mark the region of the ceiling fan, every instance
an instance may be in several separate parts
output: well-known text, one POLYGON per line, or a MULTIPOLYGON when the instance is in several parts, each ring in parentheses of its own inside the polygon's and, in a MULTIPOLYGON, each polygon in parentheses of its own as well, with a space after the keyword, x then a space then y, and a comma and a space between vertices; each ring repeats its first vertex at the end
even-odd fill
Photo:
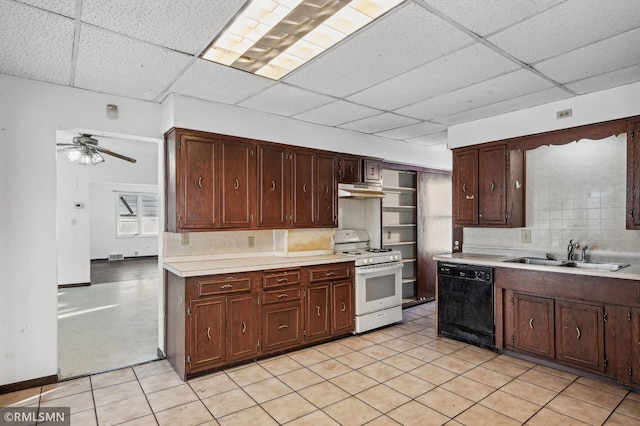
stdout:
POLYGON ((57 143, 57 146, 67 147, 59 150, 57 152, 68 151, 67 156, 68 159, 73 162, 77 161, 80 165, 95 165, 105 161, 104 157, 100 154, 103 153, 132 163, 136 163, 136 160, 132 158, 98 146, 99 141, 91 136, 93 135, 81 133, 80 136, 73 137, 73 143, 57 143))

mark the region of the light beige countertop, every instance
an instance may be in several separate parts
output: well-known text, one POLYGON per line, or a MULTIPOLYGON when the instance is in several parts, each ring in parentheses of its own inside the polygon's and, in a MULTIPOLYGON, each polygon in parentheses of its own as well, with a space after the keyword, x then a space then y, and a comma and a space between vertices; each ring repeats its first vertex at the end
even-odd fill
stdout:
POLYGON ((354 261, 353 257, 336 254, 320 254, 322 255, 298 256, 287 257, 274 255, 267 256, 261 255, 253 257, 244 257, 188 260, 188 258, 178 261, 165 261, 163 268, 180 277, 188 277, 208 275, 257 271, 273 269, 289 268, 354 261))
POLYGON ((612 271, 561 266, 554 266, 538 265, 506 262, 521 256, 492 255, 484 254, 462 253, 450 253, 448 254, 437 255, 433 257, 434 260, 455 263, 460 263, 496 267, 500 267, 541 271, 562 273, 578 275, 583 275, 596 276, 634 280, 640 280, 640 264, 632 264, 616 271, 612 271))

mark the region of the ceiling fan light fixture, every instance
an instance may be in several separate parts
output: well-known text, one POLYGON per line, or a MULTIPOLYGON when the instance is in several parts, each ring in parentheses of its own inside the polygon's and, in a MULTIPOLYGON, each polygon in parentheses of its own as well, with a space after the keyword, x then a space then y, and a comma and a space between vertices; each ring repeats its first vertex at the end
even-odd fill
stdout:
POLYGON ((367 25, 402 2, 402 0, 252 0, 214 40, 201 56, 201 58, 276 80, 280 79, 345 38, 367 25), (261 67, 252 66, 251 64, 266 64, 261 67), (274 57, 274 52, 282 52, 274 57))
POLYGON ((79 149, 70 150, 66 157, 72 162, 76 162, 80 165, 95 165, 101 163, 105 161, 104 157, 98 152, 96 150, 90 149, 87 147, 82 147, 79 149))

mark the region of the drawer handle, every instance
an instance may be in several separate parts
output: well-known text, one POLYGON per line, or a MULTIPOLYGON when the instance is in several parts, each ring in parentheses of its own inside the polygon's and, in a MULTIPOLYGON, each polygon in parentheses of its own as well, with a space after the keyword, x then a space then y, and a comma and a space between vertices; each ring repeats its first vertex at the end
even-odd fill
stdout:
POLYGON ((581 335, 581 331, 580 331, 579 327, 576 327, 577 337, 577 339, 580 339, 581 335))
POLYGON ((225 279, 228 281, 232 280, 235 278, 232 276, 230 276, 225 279))
POLYGON ((345 312, 346 310, 346 305, 343 301, 342 303, 342 312, 345 312))
POLYGON ((331 276, 335 276, 336 274, 335 272, 331 271, 332 272, 327 272, 326 275, 327 277, 331 276))
POLYGON ((234 287, 230 284, 224 284, 226 285, 222 285, 221 288, 222 289, 228 289, 234 287))
POLYGON ((280 279, 279 277, 277 281, 280 282, 288 282, 288 278, 284 277, 281 277, 280 279))
POLYGON ((274 191, 276 189, 276 185, 274 181, 272 181, 271 184, 271 191, 274 191))
POLYGON ((320 317, 321 315, 320 310, 320 306, 316 306, 317 311, 317 315, 320 317))
POLYGON ((304 184, 303 185, 303 192, 307 193, 305 192, 307 192, 306 185, 307 187, 306 183, 304 184))
POLYGON ((495 185, 493 181, 491 181, 491 190, 492 192, 495 188, 495 185))
POLYGON ((239 188, 239 181, 236 177, 234 184, 234 190, 238 190, 239 188))
POLYGON ((245 333, 246 331, 246 325, 245 321, 242 321, 242 333, 245 333))
POLYGON ((200 176, 198 180, 198 184, 199 188, 202 188, 202 177, 200 176))
POLYGON ((278 295, 278 298, 284 298, 288 297, 288 294, 282 294, 278 295))
POLYGON ((325 185, 325 194, 328 194, 329 190, 327 185, 325 185))
POLYGON ((531 318, 529 322, 529 325, 531 329, 535 329, 534 328, 533 324, 534 318, 531 318))
POLYGON ((466 199, 474 199, 474 195, 468 195, 467 194, 466 199))
POLYGON ((353 176, 354 171, 354 167, 352 163, 350 166, 350 174, 352 174, 353 176))
POLYGON ((283 329, 288 328, 288 325, 284 324, 282 326, 281 324, 278 328, 279 330, 283 329))
POLYGON ((206 334, 207 334, 208 340, 211 340, 210 331, 211 327, 208 327, 206 334))
POLYGON ((466 193, 467 192, 466 187, 466 183, 464 183, 463 186, 463 192, 466 193))

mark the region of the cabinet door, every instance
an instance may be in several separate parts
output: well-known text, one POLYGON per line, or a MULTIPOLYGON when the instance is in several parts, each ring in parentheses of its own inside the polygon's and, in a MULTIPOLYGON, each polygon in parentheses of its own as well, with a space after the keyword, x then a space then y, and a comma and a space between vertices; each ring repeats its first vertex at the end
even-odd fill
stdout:
POLYGON ((586 368, 603 372, 605 368, 604 361, 603 307, 599 306, 577 303, 556 301, 556 360, 582 368, 586 368))
POLYGON ((258 145, 258 193, 257 202, 258 210, 257 227, 285 227, 287 223, 287 218, 289 207, 291 181, 290 180, 290 173, 291 165, 288 155, 289 151, 279 147, 266 146, 258 145))
POLYGON ((303 315, 301 301, 300 300, 293 302, 278 303, 262 307, 262 353, 267 353, 297 346, 301 343, 303 326, 303 315))
POLYGON ((627 202, 626 229, 640 229, 640 122, 628 124, 627 143, 627 202))
POLYGON ((351 332, 354 328, 354 311, 353 313, 354 304, 353 283, 349 280, 334 283, 332 284, 331 293, 331 331, 332 335, 337 335, 351 332))
POLYGON ((182 135, 179 144, 180 187, 178 189, 178 201, 181 205, 179 211, 178 228, 187 229, 206 229, 218 227, 218 221, 215 201, 216 191, 216 178, 215 174, 216 162, 216 146, 214 140, 194 136, 182 135))
POLYGON ((629 373, 630 375, 631 383, 640 384, 640 308, 631 308, 631 331, 632 335, 630 341, 630 355, 632 360, 629 373))
POLYGON ((307 286, 306 295, 306 333, 305 341, 313 340, 328 337, 330 334, 329 312, 330 306, 330 282, 307 286))
POLYGON ((494 224, 498 225, 506 223, 506 189, 505 185, 506 173, 506 146, 500 145, 493 147, 480 149, 478 153, 479 174, 478 183, 478 209, 478 224, 494 224))
POLYGON ((364 159, 364 182, 373 184, 382 185, 382 163, 380 160, 368 159, 364 159))
POLYGON ((228 296, 227 301, 226 329, 227 333, 227 362, 250 358, 257 356, 259 326, 258 319, 258 310, 257 295, 250 293, 233 296, 228 296))
POLYGON ((553 299, 517 294, 513 294, 513 328, 514 346, 519 350, 550 358, 554 358, 555 354, 554 341, 554 303, 553 299))
POLYGON ((251 227, 253 219, 255 180, 255 164, 254 145, 249 143, 226 140, 220 140, 220 147, 221 210, 220 226, 225 228, 240 227, 251 227))
POLYGON ((333 227, 337 225, 336 180, 336 160, 334 156, 330 155, 316 155, 317 185, 317 208, 316 225, 329 227, 333 227))
POLYGON ((315 190, 314 186, 315 180, 315 163, 313 153, 309 151, 293 151, 293 183, 292 187, 293 193, 292 209, 293 207, 293 226, 310 226, 314 224, 315 219, 314 215, 315 211, 315 190))
POLYGON ((194 372, 225 363, 225 297, 217 297, 208 299, 197 300, 190 302, 190 342, 189 349, 191 362, 187 367, 187 372, 194 372))
POLYGON ((458 226, 467 225, 473 225, 478 223, 478 151, 474 149, 460 152, 454 152, 453 159, 453 218, 454 224, 458 226))
POLYGON ((354 156, 345 155, 341 155, 339 160, 340 166, 339 179, 341 183, 359 183, 361 180, 361 161, 360 157, 354 156))

